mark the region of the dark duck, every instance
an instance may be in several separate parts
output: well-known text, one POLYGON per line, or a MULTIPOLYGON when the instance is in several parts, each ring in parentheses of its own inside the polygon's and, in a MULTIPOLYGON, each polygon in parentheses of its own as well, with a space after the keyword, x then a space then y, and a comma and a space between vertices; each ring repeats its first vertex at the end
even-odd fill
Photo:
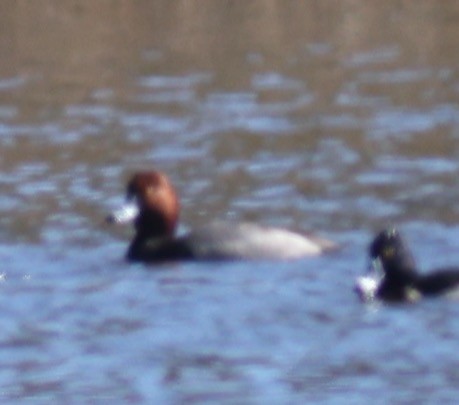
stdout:
POLYGON ((379 273, 379 277, 360 277, 356 284, 356 291, 363 300, 377 299, 385 301, 398 302, 411 302, 416 301, 423 297, 432 297, 452 293, 459 287, 459 268, 446 268, 435 270, 427 274, 422 274, 417 270, 415 262, 411 252, 399 232, 394 229, 381 231, 373 240, 369 247, 369 253, 372 271, 379 273))

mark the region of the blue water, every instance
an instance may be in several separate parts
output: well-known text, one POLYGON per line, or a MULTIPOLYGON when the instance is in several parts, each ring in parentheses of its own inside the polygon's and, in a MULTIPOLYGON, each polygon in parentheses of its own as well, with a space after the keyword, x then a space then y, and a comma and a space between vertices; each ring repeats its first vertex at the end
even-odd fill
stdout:
POLYGON ((2 337, 0 348, 2 397, 9 401, 20 399, 32 403, 58 402, 70 398, 76 402, 232 403, 339 402, 343 400, 360 403, 371 396, 376 403, 398 403, 452 401, 457 397, 458 361, 456 357, 459 307, 452 302, 440 300, 405 306, 363 306, 352 293, 352 283, 363 267, 358 249, 351 248, 327 258, 319 258, 290 263, 177 264, 160 266, 154 269, 128 265, 111 257, 101 265, 101 257, 115 256, 115 249, 101 248, 88 252, 43 252, 43 249, 22 246, 2 248, 1 257, 6 264, 1 283, 2 337))
POLYGON ((457 53, 451 51, 457 43, 456 2, 425 1, 419 8, 397 2, 334 4, 270 2, 230 3, 203 0, 198 8, 193 2, 80 3, 62 0, 60 7, 17 0, 2 11, 0 39, 0 179, 0 399, 5 403, 196 403, 258 404, 313 403, 456 403, 459 397, 459 306, 453 300, 427 300, 414 305, 363 305, 353 291, 354 281, 367 270, 367 246, 375 232, 388 224, 401 228, 422 271, 459 263, 459 189, 457 185, 459 143, 457 53), (152 167, 165 171, 176 185, 182 202, 181 231, 213 219, 244 220, 317 233, 341 244, 341 250, 326 256, 290 262, 179 263, 150 266, 128 264, 123 258, 133 230, 107 226, 103 218, 123 200, 125 182, 133 171, 152 167))

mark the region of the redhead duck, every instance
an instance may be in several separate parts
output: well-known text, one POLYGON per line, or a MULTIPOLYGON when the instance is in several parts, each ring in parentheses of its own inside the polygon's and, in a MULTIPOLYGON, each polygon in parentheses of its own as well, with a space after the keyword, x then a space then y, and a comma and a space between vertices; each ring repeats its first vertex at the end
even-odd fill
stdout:
POLYGON ((332 242, 318 237, 309 237, 286 230, 261 226, 250 223, 242 223, 236 224, 218 221, 193 230, 182 236, 175 235, 179 214, 179 201, 176 191, 166 175, 158 171, 148 171, 135 173, 127 184, 127 199, 130 204, 111 214, 107 219, 112 223, 134 222, 136 233, 127 253, 127 259, 131 261, 148 262, 166 260, 225 260, 248 259, 295 259, 307 256, 318 255, 335 247, 332 242))
POLYGON ((418 273, 412 254, 398 231, 392 229, 380 232, 373 240, 369 248, 369 255, 372 262, 372 269, 376 272, 379 268, 381 273, 379 279, 362 277, 357 280, 356 290, 362 299, 366 300, 375 298, 386 301, 401 302, 412 302, 424 297, 430 297, 447 294, 452 294, 459 285, 459 268, 452 268, 438 269, 426 275, 418 273))

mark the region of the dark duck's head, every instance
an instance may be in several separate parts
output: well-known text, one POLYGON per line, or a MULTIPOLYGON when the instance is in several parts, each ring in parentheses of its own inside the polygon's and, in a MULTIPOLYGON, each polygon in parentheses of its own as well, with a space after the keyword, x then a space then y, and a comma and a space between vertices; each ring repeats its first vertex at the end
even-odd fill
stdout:
POLYGON ((387 229, 378 233, 369 246, 370 268, 373 274, 370 277, 366 276, 358 278, 356 283, 355 290, 362 300, 366 301, 370 301, 376 298, 391 301, 413 301, 419 297, 419 292, 417 289, 417 283, 418 275, 413 257, 410 251, 399 232, 394 229, 387 229))
POLYGON ((139 172, 135 173, 128 182, 126 196, 127 203, 121 208, 113 213, 107 218, 110 223, 120 223, 133 222, 136 230, 136 235, 130 246, 128 253, 128 258, 134 259, 142 246, 149 240, 161 238, 173 237, 175 232, 178 221, 180 208, 177 194, 174 188, 168 179, 162 172, 154 171, 139 172))
POLYGON ((398 231, 394 229, 388 229, 380 232, 373 240, 369 248, 369 253, 372 266, 380 269, 384 278, 389 279, 396 279, 402 282, 411 280, 416 274, 416 267, 414 259, 409 249, 398 231))

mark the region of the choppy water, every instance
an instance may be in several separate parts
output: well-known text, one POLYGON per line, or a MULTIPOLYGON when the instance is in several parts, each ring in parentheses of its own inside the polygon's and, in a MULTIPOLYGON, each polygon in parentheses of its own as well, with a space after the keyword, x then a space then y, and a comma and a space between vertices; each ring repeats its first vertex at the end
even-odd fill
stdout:
POLYGON ((0 193, 0 396, 5 402, 42 403, 344 403, 454 403, 458 398, 459 305, 447 300, 428 301, 412 306, 363 306, 352 291, 355 278, 366 270, 366 246, 375 230, 392 223, 402 228, 422 268, 459 263, 459 190, 457 183, 459 144, 457 22, 459 7, 455 1, 405 3, 349 1, 321 4, 313 1, 193 2, 50 2, 6 1, 0 17, 0 193), (105 213, 122 201, 124 183, 134 169, 156 167, 168 173, 181 193, 183 227, 206 223, 211 218, 249 220, 301 230, 313 230, 342 244, 344 249, 330 256, 287 263, 166 264, 153 267, 126 264, 123 255, 132 232, 104 225, 105 213))

